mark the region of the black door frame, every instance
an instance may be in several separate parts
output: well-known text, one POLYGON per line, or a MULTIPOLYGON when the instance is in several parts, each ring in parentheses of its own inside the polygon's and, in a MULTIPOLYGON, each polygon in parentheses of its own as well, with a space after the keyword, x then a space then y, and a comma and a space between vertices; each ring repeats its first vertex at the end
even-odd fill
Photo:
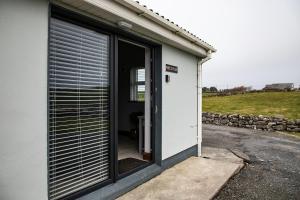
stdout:
MULTIPOLYGON (((118 48, 119 41, 122 41, 130 43, 134 45, 142 46, 150 49, 150 78, 152 83, 154 82, 153 79, 153 66, 154 68, 153 62, 154 58, 153 57, 153 50, 154 52, 153 46, 127 38, 127 37, 116 35, 114 39, 115 44, 114 45, 115 49, 114 58, 115 56, 114 62, 115 66, 114 67, 115 77, 114 75, 115 81, 114 80, 115 88, 114 86, 115 92, 115 107, 114 105, 115 111, 115 122, 114 126, 115 130, 114 136, 115 142, 115 168, 114 166, 115 172, 114 182, 132 174, 154 163, 155 151, 156 153, 153 143, 154 143, 154 139, 153 135, 155 130, 154 130, 151 125, 150 133, 151 131, 151 150, 152 150, 151 154, 153 155, 150 161, 147 163, 137 167, 127 172, 125 172, 121 174, 118 173, 118 77, 118 71, 119 67, 118 62, 119 53, 118 48)), ((150 100, 151 105, 150 118, 151 124, 153 124, 152 120, 153 120, 152 114, 154 111, 153 109, 156 107, 152 106, 153 96, 153 84, 151 84, 151 92, 150 90, 151 95, 150 100)))
MULTIPOLYGON (((48 22, 52 17, 59 19, 108 35, 110 39, 110 119, 110 138, 112 142, 110 144, 110 163, 111 167, 110 172, 110 178, 107 180, 84 189, 64 197, 62 199, 74 199, 84 195, 107 185, 115 182, 124 177, 134 173, 145 167, 144 165, 123 175, 118 177, 117 164, 118 153, 116 150, 117 133, 118 113, 117 97, 118 97, 118 73, 118 53, 117 42, 118 38, 125 39, 134 43, 142 45, 151 48, 151 77, 152 81, 151 86, 151 131, 152 163, 148 164, 155 164, 161 166, 161 134, 162 136, 161 123, 162 89, 162 48, 161 44, 142 38, 118 28, 110 26, 91 18, 65 8, 50 3, 49 5, 48 22)), ((50 23, 48 23, 48 30, 50 30, 50 23)), ((49 53, 48 55, 48 67, 49 65, 49 53)), ((49 188, 48 190, 48 198, 49 196, 49 188)), ((49 107, 48 112, 49 114, 49 107)), ((49 162, 48 167, 49 169, 49 162)), ((49 179, 48 184, 49 186, 49 179)))

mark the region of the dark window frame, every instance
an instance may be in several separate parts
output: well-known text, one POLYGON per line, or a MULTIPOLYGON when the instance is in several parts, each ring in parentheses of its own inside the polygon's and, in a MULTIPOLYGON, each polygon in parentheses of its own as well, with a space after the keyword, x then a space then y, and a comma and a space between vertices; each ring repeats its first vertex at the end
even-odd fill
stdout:
MULTIPOLYGON (((112 95, 110 93, 111 81, 109 75, 110 75, 111 63, 109 57, 109 48, 110 40, 109 36, 99 33, 94 36, 101 36, 99 39, 103 38, 103 43, 96 47, 98 51, 103 47, 107 53, 103 57, 105 61, 104 65, 99 64, 97 69, 92 70, 97 73, 103 70, 110 73, 103 74, 104 80, 100 79, 100 77, 95 80, 91 79, 95 75, 90 75, 90 71, 84 71, 84 69, 90 68, 85 65, 81 65, 80 69, 83 69, 84 72, 78 71, 78 65, 71 62, 70 64, 72 68, 67 67, 62 69, 60 64, 54 64, 56 60, 56 56, 48 59, 51 64, 48 68, 48 75, 50 79, 48 81, 49 112, 48 113, 49 119, 48 140, 48 147, 49 151, 48 156, 49 165, 48 174, 50 180, 49 192, 53 192, 53 199, 54 199, 61 195, 66 195, 70 192, 74 193, 81 187, 88 187, 85 183, 81 182, 81 178, 77 183, 78 185, 73 188, 66 187, 67 190, 72 190, 60 193, 58 188, 57 194, 55 188, 63 187, 62 185, 58 186, 56 180, 62 179, 72 185, 74 182, 69 182, 68 178, 72 177, 72 179, 78 178, 79 173, 85 173, 97 175, 96 171, 91 171, 89 165, 83 164, 88 162, 95 161, 99 162, 99 164, 105 164, 104 166, 105 170, 103 180, 97 183, 98 184, 107 182, 112 176, 111 169, 106 165, 111 163, 112 158, 110 154, 110 145, 106 143, 112 141, 111 135, 112 129, 110 121, 110 115, 107 115, 110 111, 111 106, 108 101, 112 95), (106 153, 94 155, 94 158, 101 155, 105 156, 105 160, 99 159, 91 160, 86 158, 90 155, 85 153, 89 150, 77 145, 81 145, 81 139, 84 145, 89 145, 88 149, 95 151, 94 147, 101 145, 106 149, 106 153), (62 159, 70 165, 80 161, 81 165, 76 165, 77 170, 71 170, 68 168, 62 168, 63 166, 56 159, 56 152, 61 159, 62 159), (90 126, 96 129, 94 133, 97 132, 97 137, 94 135, 92 140, 86 138, 86 133, 91 133, 90 126), (67 136, 71 136, 72 141, 70 144, 70 138, 62 141, 59 135, 62 132, 67 133, 67 136), (81 150, 79 154, 83 153, 87 157, 79 160, 73 160, 78 158, 77 150, 79 146, 81 150), (100 102, 103 97, 107 103, 103 102, 106 106, 102 108, 102 103, 95 105, 95 100, 100 102), (81 124, 78 120, 78 114, 80 113, 87 117, 80 118, 85 125, 81 124), (64 131, 66 128, 70 129, 77 135, 69 135, 69 132, 64 131), (65 153, 62 154, 66 154, 67 158, 54 150, 57 148, 65 153), (85 93, 91 88, 98 93, 87 94, 85 93), (59 168, 69 171, 65 177, 64 172, 60 173, 59 168), (90 85, 90 87, 79 88, 78 84, 90 85), (80 72, 80 80, 84 80, 84 83, 78 82, 79 74, 80 72), (102 133, 105 134, 105 139, 98 136, 102 133), (67 112, 60 110, 63 108, 68 108, 67 112), (72 120, 72 123, 66 123, 66 120, 72 120), (92 104, 86 102, 87 99, 93 102, 92 104), (100 126, 102 125, 106 127, 104 132, 102 132, 104 129, 100 126), (93 109, 94 110, 87 110, 86 106, 93 109), (99 118, 107 120, 106 122, 99 120, 99 118), (55 116, 62 117, 56 120, 55 116), (57 172, 56 169, 56 165, 59 165, 57 172), (60 178, 55 175, 58 173, 60 178), (58 137, 58 141, 54 138, 58 137), (91 119, 97 120, 97 122, 92 120, 91 119), (65 152, 66 148, 69 151, 65 152), (57 98, 59 102, 55 101, 57 98), (95 88, 92 86, 98 86, 95 88), (73 156, 77 155, 76 158, 73 156)), ((57 37, 56 32, 52 32, 49 36, 52 42, 49 45, 50 48, 49 55, 56 55, 56 52, 63 52, 64 56, 58 54, 58 58, 65 59, 75 55, 72 53, 80 53, 76 50, 71 53, 63 49, 67 46, 62 46, 52 40, 57 37)), ((69 30, 63 28, 65 26, 74 28, 74 32, 85 30, 89 30, 67 23, 67 24, 63 21, 57 21, 54 17, 50 26, 52 31, 59 30, 69 30)), ((100 61, 96 59, 102 58, 102 54, 100 54, 96 57, 94 57, 95 62, 100 61)), ((82 54, 84 58, 89 55, 87 51, 82 54)), ((94 167, 100 167, 100 165, 94 165, 94 167)), ((93 30, 88 33, 95 33, 93 30)), ((90 182, 90 179, 85 180, 90 182)), ((97 147, 98 151, 100 146, 97 147)))
MULTIPOLYGON (((117 50, 116 46, 118 38, 124 38, 129 41, 149 47, 151 50, 151 75, 152 79, 151 88, 152 88, 151 117, 152 124, 151 129, 152 136, 151 138, 153 142, 152 147, 153 151, 152 158, 154 164, 161 166, 162 161, 161 158, 161 123, 162 85, 162 45, 124 31, 120 29, 113 27, 96 20, 89 17, 59 6, 50 3, 48 13, 48 22, 50 22, 51 17, 52 17, 84 27, 88 28, 107 35, 110 37, 110 53, 109 57, 110 63, 110 108, 111 141, 110 149, 111 153, 110 160, 111 167, 110 172, 110 179, 106 181, 94 185, 64 197, 62 199, 74 199, 96 190, 107 185, 115 182, 121 178, 116 173, 117 168, 114 163, 116 160, 117 152, 115 151, 116 131, 116 125, 118 116, 116 104, 117 85, 114 80, 116 78, 117 70, 117 50)), ((47 135, 49 135, 49 92, 49 72, 47 73, 47 81, 48 85, 47 90, 47 135)), ((49 141, 47 141, 47 156, 49 155, 49 141)), ((48 59, 47 66, 49 70, 49 45, 48 46, 48 59)), ((125 175, 126 176, 140 170, 139 168, 125 175)), ((50 23, 48 23, 48 36, 50 29, 50 23)), ((47 157, 48 164, 49 169, 49 160, 47 157)), ((48 198, 49 196, 49 188, 48 190, 48 198)), ((49 36, 48 38, 48 44, 49 44, 49 36)), ((48 180, 48 186, 49 184, 49 179, 48 180)))
MULTIPOLYGON (((144 89, 145 87, 145 79, 144 81, 140 81, 136 80, 138 76, 138 71, 142 69, 144 70, 144 75, 145 73, 145 68, 139 67, 135 68, 131 68, 130 71, 130 97, 129 101, 131 102, 135 102, 144 103, 145 101, 145 99, 143 99, 139 100, 138 86, 144 86, 144 89)), ((144 90, 144 96, 145 94, 145 89, 144 90)))

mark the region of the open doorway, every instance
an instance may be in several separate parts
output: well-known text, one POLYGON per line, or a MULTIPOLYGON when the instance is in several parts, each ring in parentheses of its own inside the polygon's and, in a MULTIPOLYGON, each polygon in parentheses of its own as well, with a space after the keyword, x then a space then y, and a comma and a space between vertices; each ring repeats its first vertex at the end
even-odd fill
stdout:
POLYGON ((150 126, 151 122, 151 108, 150 103, 151 99, 150 66, 150 49, 124 40, 119 40, 118 43, 118 138, 117 144, 118 154, 118 174, 120 175, 129 173, 144 166, 151 162, 152 158, 151 139, 151 130, 150 126))

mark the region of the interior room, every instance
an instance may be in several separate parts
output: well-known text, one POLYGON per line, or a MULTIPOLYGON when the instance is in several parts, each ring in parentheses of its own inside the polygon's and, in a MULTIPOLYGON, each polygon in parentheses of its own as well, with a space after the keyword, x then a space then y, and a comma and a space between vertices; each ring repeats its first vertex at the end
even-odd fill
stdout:
POLYGON ((120 175, 146 165, 152 159, 146 156, 148 151, 150 154, 150 128, 149 124, 150 120, 150 112, 147 108, 150 103, 150 88, 148 85, 147 78, 150 75, 147 69, 150 68, 150 53, 148 57, 147 52, 151 52, 147 48, 125 41, 119 41, 118 44, 118 170, 120 175))

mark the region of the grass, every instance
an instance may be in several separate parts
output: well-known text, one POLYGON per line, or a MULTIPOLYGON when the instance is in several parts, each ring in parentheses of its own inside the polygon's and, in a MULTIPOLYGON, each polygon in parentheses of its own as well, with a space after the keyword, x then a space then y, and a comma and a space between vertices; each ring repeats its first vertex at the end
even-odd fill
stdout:
POLYGON ((276 131, 281 134, 286 135, 292 136, 300 139, 300 132, 290 132, 286 131, 282 132, 283 131, 276 131))
POLYGON ((203 95, 203 97, 216 96, 217 94, 218 93, 210 92, 205 92, 201 95, 203 95))
POLYGON ((300 132, 287 132, 287 134, 292 135, 296 137, 300 138, 300 132))
POLYGON ((273 116, 280 115, 286 118, 293 119, 300 119, 300 92, 265 92, 261 93, 251 93, 243 94, 228 96, 216 96, 212 97, 206 96, 203 97, 203 112, 212 112, 225 114, 229 113, 246 114, 260 115, 273 116))

